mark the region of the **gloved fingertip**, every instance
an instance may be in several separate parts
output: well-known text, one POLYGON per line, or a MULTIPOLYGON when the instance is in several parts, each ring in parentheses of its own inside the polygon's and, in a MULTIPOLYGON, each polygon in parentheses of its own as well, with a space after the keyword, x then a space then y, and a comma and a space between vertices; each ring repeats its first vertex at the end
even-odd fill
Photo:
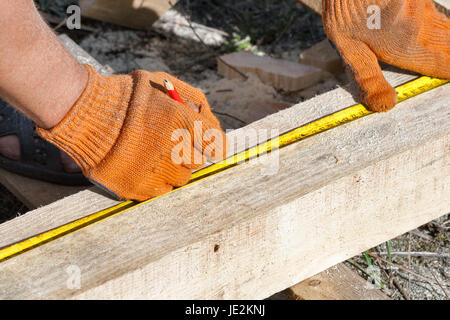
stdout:
POLYGON ((362 94, 363 103, 367 105, 368 109, 374 112, 385 112, 390 110, 396 105, 397 101, 397 93, 393 87, 387 85, 385 86, 381 86, 374 90, 362 94))

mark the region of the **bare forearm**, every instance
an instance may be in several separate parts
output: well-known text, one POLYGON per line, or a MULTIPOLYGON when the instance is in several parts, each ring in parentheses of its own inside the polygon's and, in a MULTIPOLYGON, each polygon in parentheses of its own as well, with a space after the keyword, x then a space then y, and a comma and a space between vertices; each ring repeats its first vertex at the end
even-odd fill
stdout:
POLYGON ((0 96, 9 102, 17 108, 43 128, 51 128, 59 122, 76 101, 86 85, 87 75, 85 68, 76 61, 64 47, 39 15, 32 0, 2 0, 0 4, 0 11, 2 15, 0 22, 0 71, 0 96))

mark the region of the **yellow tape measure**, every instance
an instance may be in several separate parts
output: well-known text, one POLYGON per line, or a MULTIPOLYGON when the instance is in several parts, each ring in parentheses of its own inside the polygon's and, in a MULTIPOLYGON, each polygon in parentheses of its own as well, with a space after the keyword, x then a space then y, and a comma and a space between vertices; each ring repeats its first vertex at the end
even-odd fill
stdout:
MULTIPOLYGON (((274 148, 281 148, 302 140, 306 138, 363 117, 371 113, 361 103, 347 108, 292 130, 268 141, 248 149, 232 156, 220 162, 213 164, 194 173, 193 174, 189 183, 185 186, 174 190, 168 193, 171 193, 188 186, 207 177, 269 152, 274 148)), ((163 195, 140 203, 133 201, 126 201, 107 209, 95 213, 32 237, 22 241, 0 249, 0 262, 13 257, 43 244, 49 242, 76 231, 136 207, 153 201, 163 196, 163 195)), ((427 77, 422 77, 395 88, 398 93, 398 102, 401 102, 450 82, 450 80, 444 80, 427 77)))

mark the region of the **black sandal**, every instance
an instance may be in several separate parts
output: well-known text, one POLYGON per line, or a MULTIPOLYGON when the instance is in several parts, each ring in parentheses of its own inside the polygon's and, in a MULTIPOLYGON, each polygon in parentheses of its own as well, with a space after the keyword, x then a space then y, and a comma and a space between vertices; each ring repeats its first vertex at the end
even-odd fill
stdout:
POLYGON ((20 144, 20 160, 13 160, 0 155, 0 167, 14 173, 36 179, 58 184, 78 186, 79 185, 90 185, 89 181, 80 173, 69 173, 64 171, 61 161, 61 155, 60 150, 53 145, 41 138, 36 132, 34 123, 7 103, 0 98, 0 137, 11 135, 17 136, 20 144))

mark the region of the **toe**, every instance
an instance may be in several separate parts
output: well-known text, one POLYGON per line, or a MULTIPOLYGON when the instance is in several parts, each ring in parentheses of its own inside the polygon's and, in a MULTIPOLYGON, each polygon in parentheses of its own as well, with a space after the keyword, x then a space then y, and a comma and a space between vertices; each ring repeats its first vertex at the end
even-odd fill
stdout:
POLYGON ((64 171, 68 172, 69 173, 76 173, 81 172, 81 169, 79 167, 70 156, 65 153, 66 152, 61 151, 61 161, 64 171))
POLYGON ((20 160, 20 148, 19 141, 18 137, 14 135, 10 135, 10 136, 1 137, 0 140, 0 154, 10 159, 15 160, 20 160))

